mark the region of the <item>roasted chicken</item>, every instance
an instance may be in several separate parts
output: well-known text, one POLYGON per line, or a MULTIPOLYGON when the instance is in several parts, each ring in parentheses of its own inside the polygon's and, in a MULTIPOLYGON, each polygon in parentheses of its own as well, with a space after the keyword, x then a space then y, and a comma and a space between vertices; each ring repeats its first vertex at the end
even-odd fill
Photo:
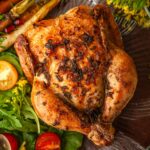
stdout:
POLYGON ((35 24, 26 32, 22 35, 19 36, 15 44, 15 48, 20 60, 24 73, 28 80, 33 86, 31 96, 32 104, 38 116, 46 123, 59 129, 81 132, 97 145, 102 146, 111 143, 114 137, 114 128, 111 126, 113 121, 120 113, 127 104, 133 95, 137 84, 137 76, 134 64, 132 60, 123 49, 123 45, 119 31, 110 10, 106 6, 98 5, 93 8, 86 6, 82 6, 76 7, 70 10, 65 14, 60 16, 55 19, 45 20, 39 22, 35 24))

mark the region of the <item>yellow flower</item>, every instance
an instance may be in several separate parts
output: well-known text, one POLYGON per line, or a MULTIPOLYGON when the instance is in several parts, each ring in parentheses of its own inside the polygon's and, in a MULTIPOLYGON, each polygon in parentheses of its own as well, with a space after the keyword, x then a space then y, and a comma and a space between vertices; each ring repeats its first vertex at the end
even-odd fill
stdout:
POLYGON ((127 5, 123 7, 123 9, 125 13, 129 13, 129 7, 127 5))
POLYGON ((10 103, 10 100, 8 99, 5 100, 6 103, 10 103))
POLYGON ((12 88, 12 93, 15 93, 13 94, 18 95, 19 94, 18 89, 16 86, 13 90, 12 88))
POLYGON ((109 5, 112 4, 112 0, 107 0, 107 4, 109 5))
POLYGON ((147 15, 144 10, 141 10, 139 13, 139 14, 141 17, 145 17, 147 15))
POLYGON ((12 103, 16 103, 17 102, 16 98, 12 97, 12 103))
POLYGON ((131 15, 127 15, 126 17, 127 18, 125 19, 129 21, 131 19, 131 15))
POLYGON ((135 15, 136 13, 136 11, 134 10, 130 11, 129 12, 130 15, 135 15))
POLYGON ((123 7, 117 4, 115 4, 115 7, 119 9, 120 9, 122 8, 123 7))
POLYGON ((18 86, 23 87, 28 83, 28 81, 24 79, 20 79, 17 83, 18 86))

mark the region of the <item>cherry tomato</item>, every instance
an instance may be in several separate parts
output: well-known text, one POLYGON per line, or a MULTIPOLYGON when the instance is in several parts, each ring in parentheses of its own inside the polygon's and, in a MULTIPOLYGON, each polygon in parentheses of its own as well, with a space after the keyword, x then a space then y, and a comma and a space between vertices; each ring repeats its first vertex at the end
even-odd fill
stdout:
POLYGON ((9 63, 6 61, 0 61, 0 90, 7 90, 13 87, 16 83, 18 79, 18 74, 14 66, 9 63))
POLYGON ((49 132, 41 134, 38 138, 37 138, 35 150, 60 150, 60 146, 61 142, 59 136, 57 134, 49 132))
POLYGON ((13 134, 7 133, 2 133, 4 134, 0 134, 0 144, 2 149, 5 150, 18 150, 18 142, 16 138, 13 134))

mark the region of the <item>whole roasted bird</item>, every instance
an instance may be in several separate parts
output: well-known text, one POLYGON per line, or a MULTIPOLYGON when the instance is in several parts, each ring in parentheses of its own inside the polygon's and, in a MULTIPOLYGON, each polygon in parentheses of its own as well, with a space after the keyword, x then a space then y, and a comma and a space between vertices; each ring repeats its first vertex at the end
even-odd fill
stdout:
POLYGON ((39 22, 33 25, 27 32, 22 35, 20 35, 15 44, 15 48, 19 57, 21 65, 26 76, 29 81, 33 86, 31 96, 32 104, 38 116, 46 123, 59 129, 81 132, 97 145, 101 146, 109 144, 112 140, 114 136, 114 130, 112 126, 113 121, 120 113, 127 104, 133 95, 137 84, 137 76, 134 64, 132 60, 123 49, 123 44, 116 24, 110 10, 106 6, 98 5, 93 8, 86 6, 80 6, 72 9, 65 14, 55 19, 45 20, 39 22))

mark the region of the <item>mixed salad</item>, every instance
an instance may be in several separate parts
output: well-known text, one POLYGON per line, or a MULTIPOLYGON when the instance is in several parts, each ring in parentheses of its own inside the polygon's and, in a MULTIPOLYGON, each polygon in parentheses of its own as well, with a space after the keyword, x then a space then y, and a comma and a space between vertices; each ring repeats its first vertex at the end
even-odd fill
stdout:
POLYGON ((30 96, 31 92, 31 86, 26 79, 24 75, 17 56, 13 47, 13 44, 18 35, 26 31, 26 30, 30 25, 46 16, 49 11, 56 5, 58 4, 59 0, 42 0, 37 3, 33 0, 6 0, 7 1, 0 1, 0 5, 4 7, 0 7, 0 150, 61 150, 77 150, 82 144, 83 137, 80 133, 67 131, 58 130, 52 127, 47 125, 38 118, 32 107, 31 102, 30 96), (10 1, 13 3, 10 5, 10 1))
POLYGON ((30 97, 31 90, 31 86, 26 79, 23 74, 18 58, 13 49, 8 50, 0 53, 0 134, 0 143, 3 144, 8 140, 12 148, 9 150, 17 150, 21 146, 21 150, 27 149, 28 150, 48 150, 47 146, 52 150, 58 149, 67 150, 77 150, 81 146, 83 137, 80 133, 66 131, 58 130, 45 124, 40 120, 38 118, 32 107, 30 97), (2 134, 7 139, 5 142, 5 138, 2 138, 2 134))

